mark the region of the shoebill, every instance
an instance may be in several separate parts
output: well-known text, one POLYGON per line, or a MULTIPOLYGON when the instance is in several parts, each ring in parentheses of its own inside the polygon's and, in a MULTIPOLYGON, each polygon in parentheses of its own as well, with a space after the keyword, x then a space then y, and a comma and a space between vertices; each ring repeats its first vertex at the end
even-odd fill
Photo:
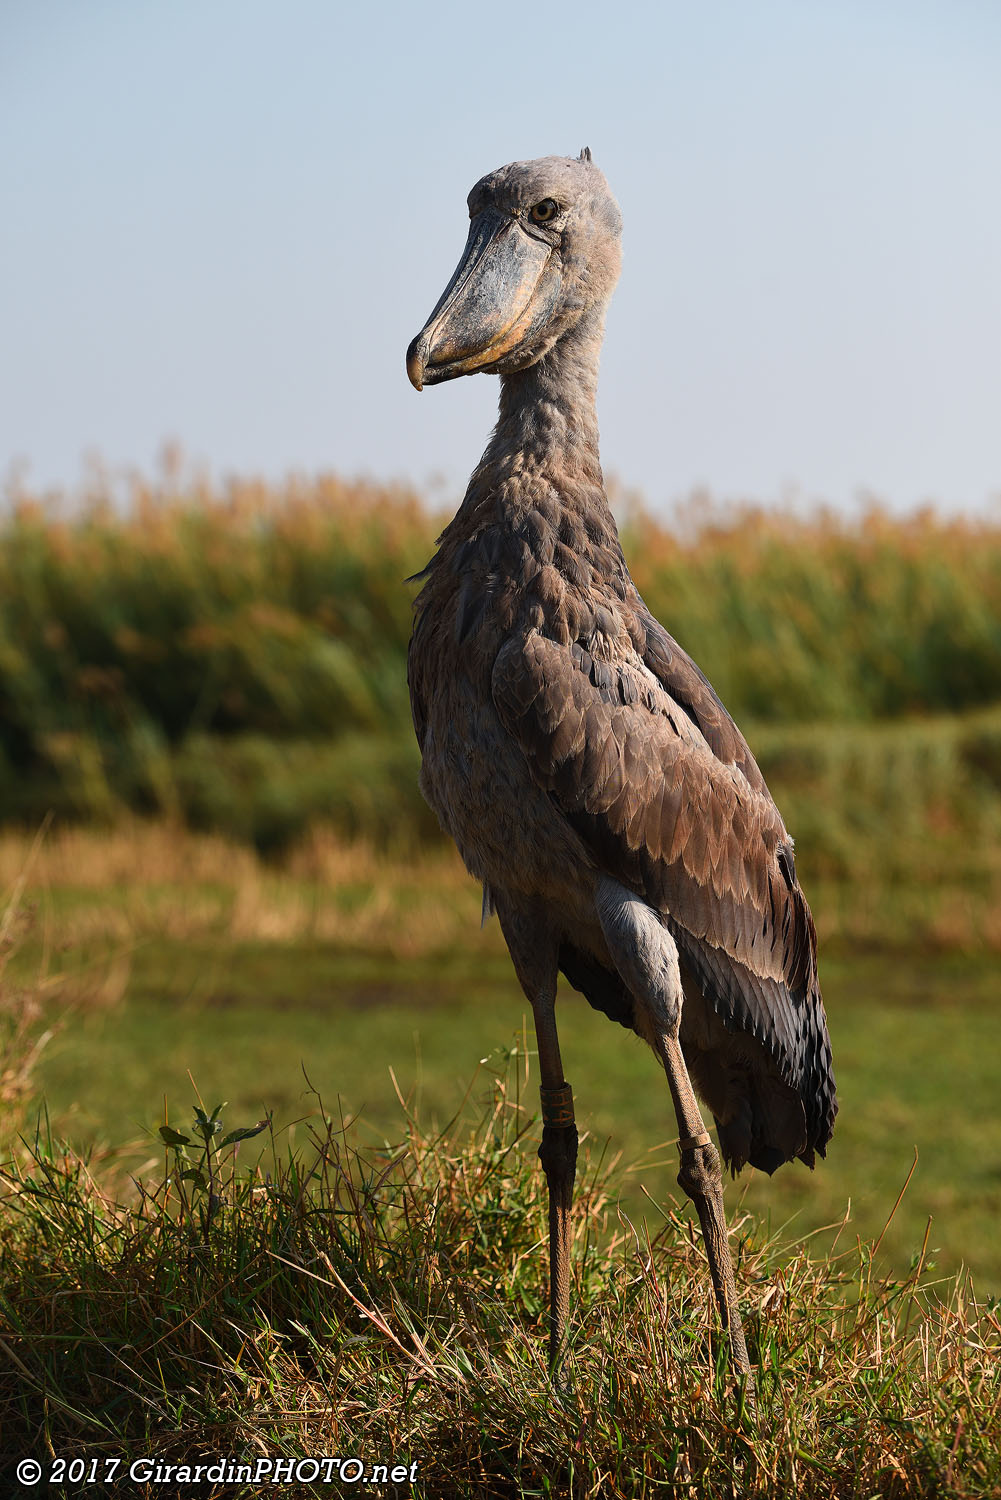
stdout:
POLYGON ((836 1108, 830 1044, 817 973, 815 928, 795 868, 792 842, 747 744, 701 670, 647 609, 630 576, 604 490, 598 447, 596 388, 606 309, 620 270, 621 212, 587 149, 578 159, 553 157, 507 165, 480 179, 468 196, 470 231, 459 265, 407 355, 407 374, 417 390, 478 372, 500 375, 499 419, 462 502, 421 577, 407 669, 414 723, 422 754, 421 790, 484 891, 484 913, 495 911, 536 1022, 543 1126, 540 1156, 550 1189, 550 1366, 557 1367, 568 1318, 570 1217, 577 1148, 572 1090, 564 1075, 556 1022, 558 973, 612 1020, 638 1032, 662 1062, 677 1118, 681 1186, 697 1208, 719 1311, 736 1371, 750 1373, 722 1202, 721 1159, 735 1173, 747 1162, 769 1173, 794 1157, 811 1166, 830 1140, 836 1108), (705 1129, 697 1095, 715 1116, 719 1152, 705 1129))

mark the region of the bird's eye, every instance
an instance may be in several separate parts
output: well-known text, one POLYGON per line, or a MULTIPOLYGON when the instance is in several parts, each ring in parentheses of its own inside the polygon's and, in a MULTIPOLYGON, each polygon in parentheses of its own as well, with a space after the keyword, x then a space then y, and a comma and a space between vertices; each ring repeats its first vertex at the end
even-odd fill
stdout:
POLYGON ((558 205, 555 200, 548 198, 536 204, 530 209, 530 218, 537 223, 547 223, 554 219, 559 211, 558 205))

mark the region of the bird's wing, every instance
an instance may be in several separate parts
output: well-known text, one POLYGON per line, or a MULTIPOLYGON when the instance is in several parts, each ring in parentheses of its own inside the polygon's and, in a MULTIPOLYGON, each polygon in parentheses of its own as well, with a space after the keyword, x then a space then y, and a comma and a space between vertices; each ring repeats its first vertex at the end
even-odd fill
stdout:
POLYGON ((499 652, 492 673, 493 698, 501 720, 524 752, 535 779, 551 796, 603 868, 663 913, 702 989, 726 1024, 757 1035, 794 1087, 807 1085, 819 997, 814 923, 796 877, 791 841, 759 775, 757 788, 739 764, 724 764, 701 728, 639 658, 617 662, 599 661, 576 644, 566 647, 535 632, 509 639, 499 652))
POLYGON ((420 670, 420 661, 417 649, 420 627, 423 622, 422 617, 418 615, 408 648, 407 679, 413 723, 417 741, 423 752, 428 721, 428 711, 424 675, 420 670))
POLYGON ((645 643, 642 650, 643 660, 664 688, 696 724, 716 757, 725 764, 736 766, 755 790, 768 794, 763 777, 743 736, 700 668, 652 614, 637 595, 636 612, 641 626, 645 631, 645 643))

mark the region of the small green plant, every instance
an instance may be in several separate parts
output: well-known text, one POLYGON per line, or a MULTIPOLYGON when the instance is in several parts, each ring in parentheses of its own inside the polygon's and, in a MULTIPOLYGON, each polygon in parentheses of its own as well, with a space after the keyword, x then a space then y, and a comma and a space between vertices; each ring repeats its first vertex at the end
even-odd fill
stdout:
MULTIPOLYGON (((207 1242, 215 1216, 225 1200, 225 1186, 232 1187, 236 1174, 237 1145, 262 1133, 271 1124, 269 1115, 252 1126, 233 1129, 217 1140, 224 1128, 221 1115, 226 1105, 225 1100, 207 1114, 203 1107, 195 1105, 192 1135, 185 1134, 166 1124, 158 1129, 165 1147, 175 1155, 175 1175, 183 1211, 190 1218, 196 1196, 202 1195, 201 1212, 201 1235, 207 1242), (227 1180, 222 1153, 232 1146, 227 1180), (189 1154, 189 1147, 197 1147, 198 1153, 194 1161, 189 1154)), ((169 1189, 171 1180, 168 1176, 166 1185, 169 1189)))

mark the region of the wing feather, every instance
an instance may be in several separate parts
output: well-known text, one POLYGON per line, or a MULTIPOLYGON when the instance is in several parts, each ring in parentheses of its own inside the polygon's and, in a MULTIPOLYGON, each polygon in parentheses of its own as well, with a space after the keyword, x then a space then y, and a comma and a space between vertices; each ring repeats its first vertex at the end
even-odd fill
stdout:
POLYGON ((810 1126, 809 1146, 824 1149, 834 1110, 829 1047, 816 973, 816 941, 812 918, 795 875, 791 841, 746 745, 705 679, 654 621, 645 659, 606 661, 533 632, 508 639, 493 664, 492 691, 499 717, 525 754, 533 775, 610 873, 636 891, 667 919, 687 963, 727 1028, 748 1031, 763 1044, 788 1083, 800 1090, 810 1126))

